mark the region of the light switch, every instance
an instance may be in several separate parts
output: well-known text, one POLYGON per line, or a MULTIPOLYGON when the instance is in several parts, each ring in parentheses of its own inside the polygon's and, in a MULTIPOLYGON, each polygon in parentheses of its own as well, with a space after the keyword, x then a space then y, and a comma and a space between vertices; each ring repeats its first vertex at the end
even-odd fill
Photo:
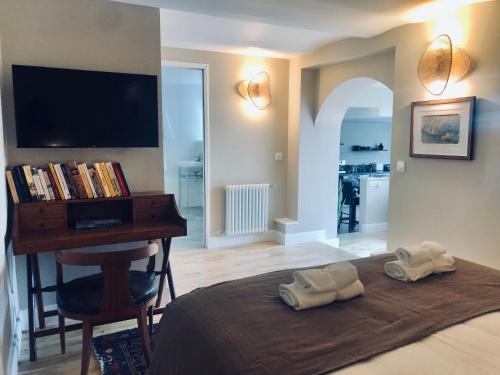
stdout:
POLYGON ((400 173, 404 173, 406 168, 406 162, 404 161, 398 160, 396 164, 396 171, 400 173))
POLYGON ((283 154, 281 153, 275 153, 275 161, 282 161, 283 159, 283 154))

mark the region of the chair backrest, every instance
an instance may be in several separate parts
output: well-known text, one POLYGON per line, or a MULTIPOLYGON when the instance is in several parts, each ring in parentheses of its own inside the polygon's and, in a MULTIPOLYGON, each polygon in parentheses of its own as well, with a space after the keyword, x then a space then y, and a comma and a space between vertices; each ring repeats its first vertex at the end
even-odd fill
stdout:
POLYGON ((354 189, 352 181, 347 180, 343 182, 342 193, 344 198, 344 202, 347 202, 345 203, 350 204, 353 200, 355 196, 354 191, 354 189))
POLYGON ((83 266, 100 266, 103 272, 104 280, 103 294, 101 304, 101 311, 117 310, 131 306, 133 303, 129 287, 129 271, 131 262, 152 257, 154 257, 158 251, 158 246, 148 246, 129 250, 105 252, 56 251, 57 277, 58 286, 63 283, 63 270, 62 265, 83 266))

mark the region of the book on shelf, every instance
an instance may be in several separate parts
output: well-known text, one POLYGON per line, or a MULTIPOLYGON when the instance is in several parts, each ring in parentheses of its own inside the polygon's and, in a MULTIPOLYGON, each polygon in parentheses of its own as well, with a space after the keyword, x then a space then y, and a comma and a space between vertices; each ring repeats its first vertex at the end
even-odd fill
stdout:
POLYGON ((86 177, 88 181, 91 193, 91 198, 97 198, 97 195, 96 190, 93 183, 86 164, 84 163, 83 162, 83 167, 86 177))
POLYGON ((50 163, 49 164, 49 169, 51 173, 50 177, 48 178, 52 177, 53 183, 55 186, 57 191, 58 199, 63 200, 64 198, 64 193, 58 179, 56 171, 54 164, 50 163))
POLYGON ((130 193, 126 180, 125 180, 123 172, 119 163, 111 163, 118 181, 118 183, 122 192, 122 194, 126 196, 130 196, 130 193))
POLYGON ((67 162, 66 165, 76 190, 79 198, 82 199, 87 198, 87 196, 83 181, 78 167, 76 163, 77 162, 71 161, 73 162, 67 162))
POLYGON ((56 200, 61 200, 62 198, 60 186, 58 185, 58 181, 55 175, 55 171, 52 164, 49 164, 48 169, 47 167, 47 172, 49 179, 50 180, 54 195, 56 200))
POLYGON ((7 183, 9 187, 10 193, 11 191, 11 196, 14 203, 18 203, 20 202, 15 185, 13 176, 12 171, 11 169, 8 169, 5 171, 6 175, 7 183))
POLYGON ((105 163, 113 188, 118 196, 122 196, 122 193, 120 188, 112 165, 111 162, 106 162, 108 163, 105 163))
POLYGON ((13 203, 20 203, 59 200, 105 198, 124 196, 130 196, 130 191, 122 169, 120 163, 112 162, 95 162, 88 168, 86 163, 78 164, 74 161, 65 163, 50 163, 45 167, 33 167, 29 165, 20 165, 6 168, 5 173, 8 187, 13 203))
POLYGON ((31 196, 24 173, 22 166, 17 166, 13 168, 13 174, 15 182, 17 181, 20 187, 18 194, 20 193, 22 202, 31 202, 32 200, 31 196))
POLYGON ((101 171, 101 169, 99 165, 99 163, 94 163, 94 169, 96 173, 96 176, 103 192, 105 197, 107 198, 111 197, 111 194, 109 190, 105 181, 104 176, 101 171))
POLYGON ((77 167, 82 180, 83 186, 85 191, 85 195, 81 198, 93 198, 93 195, 89 185, 89 182, 86 175, 85 170, 83 167, 83 164, 78 164, 77 167))
POLYGON ((44 192, 44 197, 46 201, 50 201, 51 199, 50 193, 49 193, 47 185, 43 171, 41 168, 37 168, 37 173, 39 177, 43 192, 44 192))
POLYGON ((111 197, 113 197, 117 196, 117 194, 113 187, 112 183, 105 164, 106 163, 100 162, 99 165, 101 169, 103 176, 104 174, 105 181, 107 185, 111 195, 111 197))
POLYGON ((73 182, 73 180, 66 164, 62 163, 60 165, 66 185, 70 194, 71 199, 79 198, 79 196, 76 187, 73 182))
POLYGON ((55 200, 56 198, 53 188, 53 185, 51 180, 49 176, 50 171, 46 168, 42 170, 46 184, 47 184, 47 189, 51 200, 55 200))
POLYGON ((58 180, 62 190, 64 200, 72 199, 68 188, 61 168, 61 164, 57 163, 59 164, 54 164, 54 168, 56 172, 56 177, 58 180))
POLYGON ((29 192, 32 198, 32 200, 38 200, 37 190, 36 187, 35 182, 32 175, 30 166, 28 165, 23 165, 22 167, 27 185, 29 190, 29 192))
POLYGON ((32 177, 35 185, 36 191, 37 200, 41 201, 45 200, 44 192, 43 190, 39 176, 38 176, 36 168, 32 168, 30 167, 32 177))

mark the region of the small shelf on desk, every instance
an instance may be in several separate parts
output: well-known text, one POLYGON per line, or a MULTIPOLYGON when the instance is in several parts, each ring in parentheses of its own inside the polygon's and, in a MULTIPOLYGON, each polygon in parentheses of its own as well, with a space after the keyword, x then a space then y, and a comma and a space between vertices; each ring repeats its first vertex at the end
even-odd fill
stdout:
POLYGON ((120 243, 159 238, 182 236, 186 236, 186 220, 180 216, 173 194, 160 193, 140 193, 125 197, 38 202, 15 204, 13 208, 13 242, 15 255, 99 245, 114 243, 120 243), (121 220, 123 224, 109 227, 80 230, 76 230, 75 221, 82 219, 107 219, 116 218, 121 220))

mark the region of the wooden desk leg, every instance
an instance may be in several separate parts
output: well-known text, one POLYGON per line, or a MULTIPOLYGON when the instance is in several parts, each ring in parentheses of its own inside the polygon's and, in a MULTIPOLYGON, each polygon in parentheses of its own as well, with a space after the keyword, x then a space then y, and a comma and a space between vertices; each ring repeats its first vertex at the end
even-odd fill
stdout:
POLYGON ((28 300, 28 315, 29 335, 29 339, 30 361, 37 361, 36 346, 36 339, 34 333, 34 316, 33 293, 33 283, 32 264, 32 260, 31 255, 27 254, 26 256, 27 276, 28 300))
POLYGON ((175 300, 176 299, 176 295, 174 285, 173 279, 171 271, 170 263, 169 263, 166 270, 169 287, 170 297, 171 295, 171 300, 175 300))
POLYGON ((45 313, 44 309, 42 291, 39 263, 38 255, 36 254, 31 255, 33 263, 32 268, 33 268, 34 288, 37 307, 37 313, 39 325, 39 328, 43 329, 46 327, 45 320, 45 313))
POLYGON ((160 308, 161 302, 165 281, 165 275, 168 275, 169 288, 172 301, 175 297, 175 292, 173 289, 173 282, 171 273, 169 265, 169 258, 171 243, 171 238, 161 238, 162 243, 163 257, 160 276, 158 295, 156 303, 154 308, 160 308))

